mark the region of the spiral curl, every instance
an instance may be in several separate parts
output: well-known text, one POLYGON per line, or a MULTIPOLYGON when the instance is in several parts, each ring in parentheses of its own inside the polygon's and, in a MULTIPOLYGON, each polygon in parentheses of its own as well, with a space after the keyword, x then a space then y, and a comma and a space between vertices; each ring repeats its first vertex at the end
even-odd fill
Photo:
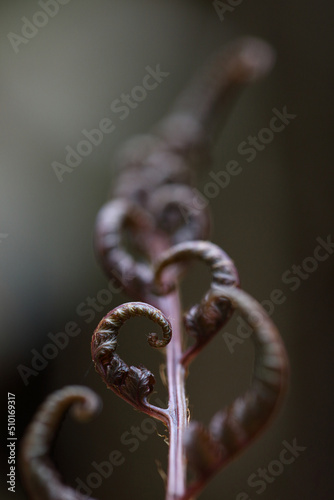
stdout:
POLYGON ((93 334, 91 347, 92 357, 96 370, 100 375, 108 387, 121 397, 129 402, 134 406, 144 409, 148 407, 148 396, 152 393, 155 382, 154 375, 143 366, 136 367, 127 365, 115 352, 117 345, 117 339, 121 326, 128 320, 133 317, 140 316, 148 318, 160 326, 162 330, 162 339, 158 339, 157 333, 149 333, 147 340, 150 346, 156 348, 163 348, 170 342, 172 335, 172 331, 171 324, 161 311, 154 307, 141 302, 128 302, 114 309, 110 312, 101 320, 93 334))
POLYGON ((78 421, 84 422, 90 420, 101 408, 100 398, 91 390, 86 387, 78 386, 68 386, 55 392, 48 397, 38 410, 26 431, 21 443, 19 462, 23 482, 31 498, 50 500, 87 500, 87 496, 81 494, 63 483, 60 475, 50 458, 50 450, 56 433, 67 410, 71 410, 72 416, 78 421))
POLYGON ((211 224, 208 211, 206 207, 198 207, 195 202, 195 196, 193 190, 188 186, 181 184, 169 184, 161 187, 155 191, 150 198, 148 208, 150 212, 155 214, 156 225, 170 235, 172 244, 177 244, 186 241, 192 240, 205 239, 209 237, 211 224))
POLYGON ((251 387, 244 395, 238 398, 226 409, 216 414, 210 425, 211 433, 223 443, 229 453, 235 453, 248 444, 263 427, 272 415, 287 387, 289 368, 288 360, 284 345, 277 329, 261 305, 253 298, 244 291, 227 287, 222 287, 212 293, 216 296, 225 297, 229 299, 234 307, 238 309, 243 317, 253 330, 252 338, 255 348, 254 372, 251 387))
POLYGON ((144 210, 124 199, 116 199, 106 204, 100 211, 98 215, 96 224, 95 245, 102 264, 108 276, 112 277, 129 293, 136 297, 141 297, 152 281, 152 271, 148 263, 136 261, 122 246, 122 231, 128 227, 132 229, 132 235, 135 243, 139 250, 145 253, 145 235, 149 232, 152 227, 152 219, 144 210))
POLYGON ((188 311, 184 315, 184 322, 187 332, 196 339, 196 343, 189 350, 184 356, 183 361, 187 365, 196 354, 217 332, 226 322, 232 314, 233 310, 231 303, 228 299, 212 293, 222 285, 228 285, 236 288, 239 284, 239 279, 237 271, 233 262, 230 258, 221 248, 214 244, 206 241, 191 241, 176 245, 164 253, 156 264, 155 271, 155 278, 156 288, 163 293, 167 293, 171 291, 175 288, 175 283, 170 282, 162 286, 162 275, 165 268, 171 265, 186 262, 191 259, 199 259, 206 263, 210 268, 212 272, 212 282, 209 290, 204 296, 199 304, 195 305, 188 311))
MULTIPOLYGON (((201 450, 200 445, 205 434, 207 444, 205 449, 208 456, 207 461, 211 466, 201 470, 209 477, 248 446, 270 420, 278 407, 286 390, 289 370, 288 360, 284 346, 278 331, 261 305, 253 298, 245 292, 239 289, 227 286, 221 286, 210 293, 215 297, 227 298, 234 308, 238 309, 243 317, 254 330, 252 337, 255 348, 255 358, 253 375, 251 386, 243 396, 239 397, 225 409, 217 412, 211 421, 208 430, 203 431, 197 436, 192 434, 194 440, 200 441, 198 445, 190 440, 190 435, 186 435, 191 429, 186 432, 185 443, 190 462, 197 464, 201 461, 201 450)), ((196 491, 196 483, 192 486, 196 491)))

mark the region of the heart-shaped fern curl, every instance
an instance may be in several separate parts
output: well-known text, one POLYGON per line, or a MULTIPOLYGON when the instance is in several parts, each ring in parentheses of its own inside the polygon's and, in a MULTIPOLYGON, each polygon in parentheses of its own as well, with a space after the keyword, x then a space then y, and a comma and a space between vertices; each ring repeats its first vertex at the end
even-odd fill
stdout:
POLYGON ((141 243, 146 239, 142 236, 152 231, 152 217, 143 209, 125 199, 116 199, 109 202, 102 207, 97 217, 96 225, 95 242, 96 250, 102 265, 107 275, 111 277, 133 297, 137 299, 142 298, 152 280, 152 271, 148 263, 136 261, 122 245, 122 237, 125 229, 131 229, 131 234, 135 245, 138 251, 145 253, 145 248, 141 243))
POLYGON ((70 409, 73 417, 78 421, 88 421, 101 409, 101 401, 95 393, 86 387, 76 386, 68 386, 53 393, 46 399, 38 410, 26 431, 21 443, 19 462, 23 482, 31 498, 47 500, 63 499, 70 500, 87 500, 87 496, 82 494, 63 483, 60 474, 56 469, 50 458, 50 449, 65 413, 70 409))
POLYGON ((212 301, 219 297, 229 299, 233 307, 239 310, 244 318, 253 329, 252 339, 255 347, 255 354, 254 371, 251 386, 243 396, 239 397, 225 409, 220 411, 213 417, 208 430, 194 421, 185 433, 185 445, 188 462, 198 478, 188 489, 182 500, 194 498, 204 487, 210 478, 214 474, 248 446, 258 434, 264 430, 278 408, 285 393, 287 387, 289 367, 288 360, 284 346, 278 331, 260 304, 245 292, 237 288, 222 286, 210 293, 212 301))
POLYGON ((223 285, 228 285, 235 289, 239 284, 239 277, 235 266, 232 260, 221 248, 214 244, 207 241, 190 241, 173 246, 162 255, 156 263, 155 272, 155 277, 156 289, 162 294, 166 294, 170 292, 175 288, 176 284, 172 282, 162 284, 162 275, 165 268, 173 264, 178 264, 194 259, 201 260, 209 266, 212 272, 212 282, 209 290, 204 296, 199 304, 195 305, 188 311, 184 314, 184 322, 187 332, 197 340, 194 345, 189 348, 184 355, 182 361, 184 366, 187 366, 190 362, 198 353, 222 327, 229 319, 233 311, 232 303, 228 298, 213 293, 223 285))
POLYGON ((207 208, 204 207, 198 208, 194 202, 194 196, 193 189, 189 186, 182 184, 167 184, 156 189, 149 199, 148 212, 155 214, 155 218, 157 226, 169 235, 172 245, 191 240, 205 239, 209 237, 211 227, 210 218, 207 208))
POLYGON ((132 317, 141 316, 150 319, 162 328, 162 339, 158 339, 157 333, 149 333, 147 340, 150 345, 155 348, 163 348, 170 342, 172 334, 171 324, 159 309, 142 302, 128 302, 112 310, 101 320, 93 334, 91 347, 92 357, 96 370, 110 389, 123 399, 138 409, 162 421, 168 426, 169 422, 166 411, 149 403, 148 399, 153 390, 155 379, 154 375, 142 365, 136 367, 127 365, 115 352, 117 345, 117 339, 121 326, 132 317))

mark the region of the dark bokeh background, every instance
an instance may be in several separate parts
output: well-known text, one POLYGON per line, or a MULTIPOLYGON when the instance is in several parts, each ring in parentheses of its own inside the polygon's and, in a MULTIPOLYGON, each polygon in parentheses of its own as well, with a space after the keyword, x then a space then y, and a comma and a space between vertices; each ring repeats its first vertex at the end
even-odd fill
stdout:
MULTIPOLYGON (((243 288, 261 301, 268 298, 273 289, 280 288, 286 297, 284 304, 275 307, 272 317, 282 333, 291 360, 291 385, 286 404, 271 428, 241 457, 216 477, 200 498, 215 500, 234 500, 244 491, 253 499, 259 496, 247 483, 249 476, 279 457, 283 440, 307 447, 260 495, 262 499, 330 499, 333 495, 332 369, 333 363, 333 254, 306 277, 295 292, 282 279, 282 274, 312 256, 318 239, 333 235, 333 89, 334 77, 332 28, 334 12, 332 3, 295 0, 242 2, 221 22, 210 1, 107 1, 71 0, 16 54, 6 36, 10 31, 20 35, 24 16, 30 19, 40 8, 36 1, 1 2, 0 13, 2 36, 0 59, 1 125, 0 143, 1 165, 0 202, 1 333, 2 401, 2 457, 5 462, 6 410, 7 390, 17 395, 17 432, 20 437, 39 403, 52 391, 71 383, 88 385, 101 395, 105 409, 93 423, 83 426, 65 420, 54 452, 59 468, 69 483, 75 486, 77 477, 84 481, 94 469, 92 463, 107 460, 111 450, 120 450, 126 459, 92 494, 99 498, 163 498, 163 483, 157 471, 156 458, 166 467, 167 446, 156 434, 147 434, 134 453, 121 442, 121 436, 146 419, 108 392, 92 368, 90 358, 90 336, 103 313, 129 298, 119 294, 89 322, 77 314, 77 306, 106 287, 106 279, 96 263, 91 243, 96 212, 107 198, 114 170, 112 158, 118 146, 133 134, 147 132, 164 114, 197 67, 219 46, 239 35, 251 34, 263 37, 275 47, 278 61, 269 78, 243 91, 214 148, 213 165, 198 173, 198 189, 204 188, 209 170, 222 170, 230 159, 238 159, 244 170, 210 204, 214 222, 213 239, 233 257, 240 272, 243 288), (81 129, 94 129, 103 117, 115 118, 116 130, 59 184, 50 163, 64 160, 66 145, 75 146, 82 138, 81 129), (25 386, 17 370, 18 365, 30 366, 33 348, 40 352, 49 340, 47 334, 61 332, 69 321, 76 321, 81 331, 38 376, 31 376, 25 386), (147 64, 171 73, 123 122, 112 116, 110 102, 142 82, 147 64), (284 108, 297 116, 250 164, 237 151, 239 143, 269 124, 273 108, 284 108)), ((248 387, 252 358, 250 341, 238 346, 231 355, 220 333, 192 367, 187 385, 193 417, 208 422, 213 413, 248 387)), ((143 362, 156 371, 161 358, 145 348, 143 338, 129 340, 129 335, 122 336, 121 351, 129 362, 143 362)), ((186 280, 187 305, 199 298, 204 289, 200 267, 186 280)), ((2 480, 2 498, 13 498, 2 480)), ((16 498, 25 498, 18 483, 16 498)), ((3 478, 8 471, 4 462, 3 478)))

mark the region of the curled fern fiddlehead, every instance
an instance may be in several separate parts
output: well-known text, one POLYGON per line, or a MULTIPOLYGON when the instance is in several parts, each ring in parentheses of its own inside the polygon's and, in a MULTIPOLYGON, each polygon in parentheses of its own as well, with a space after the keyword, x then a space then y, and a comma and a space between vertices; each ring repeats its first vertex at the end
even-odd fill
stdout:
POLYGON ((161 327, 162 331, 162 339, 159 340, 156 333, 150 333, 147 340, 150 345, 155 348, 161 348, 166 346, 170 342, 172 334, 171 326, 167 318, 156 308, 147 304, 139 302, 128 302, 114 309, 103 318, 98 325, 93 335, 91 347, 93 360, 96 370, 109 388, 122 398, 127 401, 135 407, 151 415, 156 410, 158 418, 166 423, 166 413, 161 409, 153 406, 149 404, 148 399, 153 390, 155 382, 154 376, 149 370, 142 366, 137 367, 133 366, 128 366, 115 352, 117 345, 117 339, 121 326, 128 320, 133 317, 142 316, 150 319, 161 327))
POLYGON ((251 386, 243 396, 239 397, 225 409, 218 412, 212 419, 208 430, 194 421, 185 434, 185 447, 189 462, 197 476, 197 480, 189 487, 183 500, 191 499, 194 494, 199 492, 210 477, 249 445, 257 435, 261 432, 272 417, 279 405, 287 387, 288 371, 288 361, 285 349, 279 334, 276 328, 260 304, 245 292, 237 288, 222 286, 211 292, 208 300, 214 300, 218 297, 228 298, 234 308, 238 309, 243 317, 253 329, 252 339, 255 347, 255 359, 253 376, 251 386))
POLYGON ((99 397, 88 388, 79 386, 68 386, 51 394, 40 407, 29 426, 21 443, 20 458, 20 467, 23 480, 31 498, 49 500, 87 500, 87 496, 83 495, 63 483, 60 474, 50 459, 50 449, 65 413, 69 410, 75 419, 83 422, 88 420, 100 411, 101 403, 99 397))
POLYGON ((156 224, 166 232, 170 237, 171 243, 176 244, 186 241, 193 240, 204 239, 208 238, 210 231, 210 218, 208 212, 204 207, 198 208, 194 203, 194 193, 190 187, 182 184, 168 184, 156 190, 151 196, 148 207, 150 212, 155 214, 156 224))
POLYGON ((152 219, 144 210, 124 199, 117 199, 106 204, 100 211, 97 218, 96 227, 95 244, 102 264, 107 274, 115 279, 124 289, 133 296, 139 298, 144 295, 145 291, 152 281, 152 271, 148 263, 142 262, 137 262, 122 245, 122 233, 124 229, 128 228, 132 229, 132 235, 136 240, 136 244, 140 250, 144 253, 145 249, 141 243, 144 239, 144 235, 152 228, 152 219))
POLYGON ((239 286, 239 278, 235 265, 228 255, 220 248, 215 244, 205 241, 191 241, 176 245, 167 251, 161 256, 156 265, 155 278, 157 290, 160 287, 162 293, 167 293, 174 289, 175 283, 169 283, 162 287, 161 282, 162 275, 165 268, 171 265, 186 262, 192 259, 196 259, 201 260, 209 266, 212 272, 212 282, 209 291, 205 294, 200 303, 194 306, 184 314, 184 322, 187 332, 196 339, 196 343, 185 354, 183 358, 184 365, 187 365, 205 344, 211 340, 211 339, 229 318, 233 311, 231 303, 228 299, 218 295, 213 297, 213 292, 222 285, 227 285, 234 287, 239 286))
MULTIPOLYGON (((190 241, 208 238, 210 224, 208 211, 193 198, 193 167, 208 165, 209 129, 212 125, 219 105, 243 84, 257 79, 267 73, 273 61, 273 52, 267 44, 255 38, 246 38, 237 41, 212 58, 186 92, 181 95, 170 115, 160 122, 151 135, 141 136, 126 144, 115 163, 120 173, 112 191, 114 201, 107 203, 100 212, 97 220, 96 247, 107 276, 115 279, 132 298, 158 304, 173 321, 174 341, 167 347, 167 369, 169 385, 169 406, 166 410, 152 406, 148 401, 155 382, 153 374, 143 366, 129 366, 115 353, 119 328, 132 316, 147 316, 162 327, 162 341, 153 333, 147 338, 152 347, 165 347, 171 339, 171 327, 168 320, 158 309, 143 303, 129 303, 112 310, 98 325, 92 340, 92 354, 96 369, 110 389, 137 408, 169 425, 170 450, 166 499, 189 500, 199 493, 213 474, 245 447, 264 426, 276 408, 286 382, 287 364, 284 349, 275 328, 255 300, 239 290, 238 274, 231 259, 217 246, 204 241, 190 241), (250 390, 226 409, 216 414, 208 429, 196 422, 188 422, 184 382, 188 364, 230 317, 234 308, 240 309, 253 329, 256 352, 254 376, 250 390), (212 284, 202 300, 184 315, 186 331, 195 338, 195 343, 183 354, 177 292, 169 294, 186 263, 193 258, 204 260, 212 269, 212 284), (197 480, 187 488, 184 449, 197 480), (153 284, 153 263, 157 261, 156 272, 156 286, 164 296, 157 297, 153 284), (131 252, 124 247, 124 234, 128 229, 131 252), (178 268, 165 271, 167 267, 175 263, 178 268)), ((76 397, 89 398, 79 387, 55 394, 48 399, 32 425, 23 447, 22 466, 28 488, 34 498, 83 500, 82 495, 63 485, 47 456, 48 448, 62 413, 76 397)))
POLYGON ((255 347, 255 354, 254 373, 251 387, 244 396, 240 397, 225 410, 215 416, 210 426, 212 434, 225 445, 229 453, 234 453, 251 441, 256 434, 261 429, 271 416, 286 389, 288 376, 288 362, 286 352, 281 338, 277 329, 261 305, 244 291, 227 287, 222 287, 211 293, 214 301, 217 296, 229 298, 233 306, 238 309, 243 317, 253 329, 252 339, 255 347))

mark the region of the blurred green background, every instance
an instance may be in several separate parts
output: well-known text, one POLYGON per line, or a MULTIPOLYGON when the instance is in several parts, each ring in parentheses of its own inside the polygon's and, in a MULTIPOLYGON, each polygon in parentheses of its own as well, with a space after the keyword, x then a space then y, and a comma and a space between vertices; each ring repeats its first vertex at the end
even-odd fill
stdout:
MULTIPOLYGON (((333 142, 332 138, 334 66, 333 61, 333 4, 297 0, 241 2, 221 20, 210 1, 69 1, 26 43, 18 43, 16 52, 7 35, 12 32, 20 36, 25 16, 29 21, 41 9, 37 1, 1 1, 0 153, 1 159, 0 206, 1 387, 3 477, 6 473, 6 391, 17 394, 17 432, 19 437, 40 403, 50 392, 68 384, 85 384, 99 392, 105 405, 99 417, 87 426, 65 421, 55 448, 55 459, 66 480, 75 487, 78 478, 84 482, 94 469, 92 463, 105 461, 113 450, 119 450, 126 460, 91 494, 98 498, 164 498, 163 482, 157 471, 156 458, 166 467, 167 448, 162 438, 148 432, 133 453, 121 437, 146 419, 107 390, 95 372, 90 361, 90 335, 106 311, 130 298, 119 294, 90 320, 78 314, 78 306, 107 286, 107 281, 96 262, 92 245, 93 226, 97 212, 107 198, 115 171, 113 157, 118 147, 135 133, 145 133, 160 120, 201 63, 215 50, 240 35, 258 35, 271 43, 277 52, 277 62, 269 77, 243 91, 213 148, 213 163, 197 174, 199 191, 206 185, 209 170, 222 171, 229 160, 237 159, 244 170, 210 202, 214 225, 212 240, 223 247, 235 261, 241 277, 242 287, 260 301, 268 299, 273 289, 281 289, 286 299, 271 315, 280 330, 290 355, 291 385, 284 408, 267 432, 245 453, 214 478, 200 498, 215 500, 235 500, 242 491, 252 499, 329 499, 333 493, 333 385, 333 254, 301 280, 297 290, 281 280, 283 274, 313 255, 318 239, 333 234, 333 142), (74 147, 83 139, 81 131, 95 129, 102 118, 115 118, 116 129, 60 183, 51 167, 52 161, 64 162, 66 145, 74 147), (157 66, 171 74, 122 122, 111 113, 110 103, 142 82, 146 65, 157 66), (38 375, 29 377, 25 385, 16 368, 20 365, 31 366, 32 348, 41 353, 51 334, 62 332, 69 321, 76 322, 81 331, 38 375), (282 109, 298 116, 249 164, 238 152, 238 144, 268 125, 274 108, 282 109), (249 476, 279 457, 283 441, 294 441, 307 449, 259 494, 247 483, 249 476)), ((230 354, 221 332, 191 367, 187 387, 193 417, 208 423, 213 413, 248 388, 252 363, 251 341, 236 346, 234 354, 230 354)), ((144 342, 144 335, 132 335, 121 335, 121 353, 128 362, 144 363, 157 374, 162 355, 151 352, 144 342)), ((197 301, 205 289, 208 277, 200 266, 185 279, 185 306, 197 301)), ((3 480, 1 498, 13 498, 3 480)), ((18 481, 16 499, 26 498, 18 481)), ((147 328, 139 322, 133 328, 147 328)), ((224 330, 233 333, 230 324, 224 330)))

